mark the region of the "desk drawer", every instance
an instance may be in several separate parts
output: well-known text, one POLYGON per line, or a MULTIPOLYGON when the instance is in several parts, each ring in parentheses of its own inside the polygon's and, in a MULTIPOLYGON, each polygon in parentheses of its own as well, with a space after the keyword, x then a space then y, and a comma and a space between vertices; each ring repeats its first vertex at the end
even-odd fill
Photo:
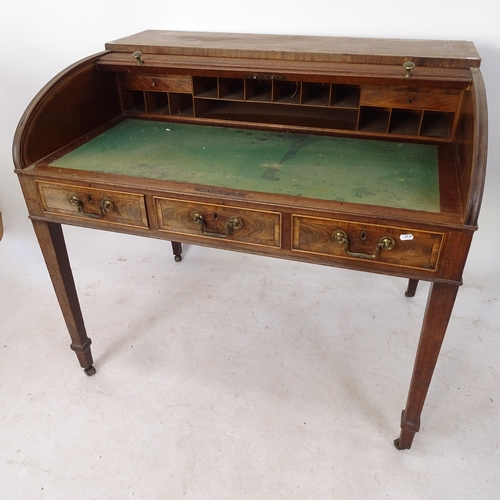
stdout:
POLYGON ((360 103, 361 106, 368 106, 423 110, 444 111, 452 112, 456 111, 459 99, 459 94, 453 94, 429 93, 406 91, 396 91, 388 89, 368 88, 363 88, 361 92, 360 103))
POLYGON ((155 91, 189 93, 193 93, 193 85, 191 76, 181 75, 155 76, 146 76, 136 75, 120 74, 120 84, 123 89, 134 90, 155 91))
POLYGON ((281 248, 281 214, 277 212, 254 210, 236 207, 164 198, 154 198, 158 220, 159 230, 177 234, 195 236, 204 239, 224 239, 249 244, 277 248, 281 248))
POLYGON ((436 268, 443 237, 441 233, 418 231, 397 227, 356 223, 338 220, 298 216, 293 215, 293 235, 292 250, 356 261, 369 261, 403 267, 433 270, 436 268))
POLYGON ((87 187, 43 182, 37 182, 41 201, 44 212, 51 214, 70 216, 76 219, 97 221, 139 227, 148 227, 148 222, 144 199, 143 195, 110 190, 104 190, 87 187))

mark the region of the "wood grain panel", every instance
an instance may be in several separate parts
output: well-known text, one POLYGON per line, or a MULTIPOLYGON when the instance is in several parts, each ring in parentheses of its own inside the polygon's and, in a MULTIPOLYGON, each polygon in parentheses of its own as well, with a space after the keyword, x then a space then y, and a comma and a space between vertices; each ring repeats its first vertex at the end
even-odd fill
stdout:
POLYGON ((159 91, 185 93, 193 93, 193 84, 191 76, 187 75, 148 76, 140 75, 134 75, 120 74, 120 86, 124 89, 132 90, 155 91, 159 91))
POLYGON ((375 264, 382 263, 403 267, 418 268, 432 270, 436 269, 440 249, 443 237, 442 233, 418 231, 406 228, 365 224, 329 219, 293 215, 293 237, 292 250, 330 256, 345 259, 370 261, 375 264), (392 250, 382 250, 376 259, 364 259, 347 255, 343 245, 332 240, 332 235, 338 228, 347 234, 350 243, 348 248, 352 252, 370 254, 374 253, 381 238, 388 236, 392 237, 396 243, 392 250))
POLYGON ((361 93, 360 104, 371 106, 396 108, 429 110, 454 112, 457 108, 459 100, 459 94, 431 93, 408 91, 397 91, 389 89, 379 88, 362 88, 361 93))
POLYGON ((148 227, 148 222, 144 200, 144 196, 120 191, 95 189, 90 187, 43 182, 37 182, 41 202, 44 212, 51 214, 70 216, 83 220, 96 221, 103 224, 119 224, 140 227, 148 227), (108 210, 101 216, 100 204, 103 199, 109 199, 113 204, 113 208, 108 210), (81 202, 83 211, 94 216, 85 215, 79 212, 78 207, 70 202, 70 197, 75 194, 81 202))
POLYGON ((106 49, 116 52, 131 52, 139 49, 145 54, 161 54, 191 56, 254 58, 277 60, 287 60, 381 64, 399 64, 411 60, 419 66, 424 65, 443 67, 466 67, 479 66, 480 58, 472 42, 464 41, 456 41, 360 38, 317 36, 278 35, 188 32, 153 30, 148 30, 105 44, 106 49))

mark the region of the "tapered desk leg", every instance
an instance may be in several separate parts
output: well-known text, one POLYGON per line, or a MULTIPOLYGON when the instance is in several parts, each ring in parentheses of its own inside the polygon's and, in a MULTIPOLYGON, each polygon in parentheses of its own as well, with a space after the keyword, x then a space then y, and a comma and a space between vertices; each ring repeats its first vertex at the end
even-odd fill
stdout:
POLYGON ((415 295, 419 280, 411 279, 409 279, 407 289, 405 293, 405 296, 408 297, 414 297, 415 295))
POLYGON ((179 263, 182 259, 182 255, 181 257, 182 251, 182 244, 179 242, 174 242, 172 241, 171 243, 174 256, 174 260, 179 263))
POLYGON ((420 417, 441 347, 452 311, 458 290, 458 286, 438 283, 433 283, 430 289, 417 352, 406 407, 402 412, 400 437, 393 442, 398 449, 410 449, 415 433, 419 431, 420 425, 420 417))
POLYGON ((67 252, 62 229, 60 224, 34 220, 33 224, 52 282, 58 300, 72 341, 71 348, 76 354, 80 364, 84 369, 87 375, 93 375, 95 371, 90 347, 91 341, 86 332, 67 252))

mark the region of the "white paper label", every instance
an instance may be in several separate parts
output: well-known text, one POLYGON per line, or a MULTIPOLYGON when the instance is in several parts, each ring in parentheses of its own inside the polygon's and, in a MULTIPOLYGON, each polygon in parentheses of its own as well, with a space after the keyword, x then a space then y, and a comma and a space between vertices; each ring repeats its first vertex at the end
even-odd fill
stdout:
POLYGON ((400 240, 404 241, 407 240, 413 240, 413 234, 403 234, 401 235, 400 236, 400 240))

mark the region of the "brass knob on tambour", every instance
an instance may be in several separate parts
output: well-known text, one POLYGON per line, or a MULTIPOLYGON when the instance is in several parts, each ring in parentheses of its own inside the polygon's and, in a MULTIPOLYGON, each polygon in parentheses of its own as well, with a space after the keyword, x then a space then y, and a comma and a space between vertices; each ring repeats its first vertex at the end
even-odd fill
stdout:
POLYGON ((415 63, 408 61, 403 64, 403 68, 405 69, 405 78, 410 78, 411 76, 411 72, 415 67, 415 63))
POLYGON ((133 51, 132 57, 137 60, 138 65, 141 65, 145 63, 141 60, 142 52, 140 51, 135 51, 134 53, 133 51))

